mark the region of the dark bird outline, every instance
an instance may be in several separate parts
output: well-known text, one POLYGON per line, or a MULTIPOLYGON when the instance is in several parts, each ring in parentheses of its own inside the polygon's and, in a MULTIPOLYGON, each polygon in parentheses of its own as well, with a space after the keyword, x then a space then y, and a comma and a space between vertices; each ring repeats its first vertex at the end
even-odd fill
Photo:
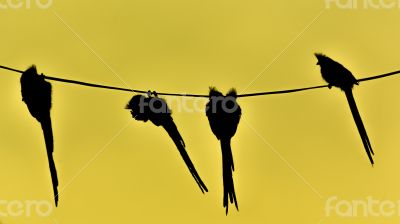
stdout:
POLYGON ((208 118, 211 130, 220 142, 222 155, 223 179, 223 187, 224 191, 223 200, 223 205, 226 209, 226 214, 228 214, 229 205, 228 198, 231 204, 234 203, 237 210, 239 210, 236 196, 232 174, 234 170, 234 162, 231 147, 231 138, 235 135, 241 116, 241 109, 236 100, 237 98, 237 94, 235 89, 231 89, 225 96, 214 87, 210 87, 209 96, 209 101, 206 106, 206 115, 208 118))
POLYGON ((317 56, 318 61, 317 65, 319 65, 321 69, 321 73, 324 80, 328 83, 328 87, 330 88, 333 86, 340 88, 345 94, 352 114, 366 152, 370 161, 371 165, 374 165, 373 157, 374 153, 369 139, 365 128, 357 107, 352 91, 354 85, 359 85, 357 80, 349 70, 339 63, 324 55, 320 53, 315 53, 316 58, 317 56))
POLYGON ((27 106, 30 113, 41 125, 44 137, 52 182, 53 187, 54 197, 56 208, 58 205, 59 196, 58 193, 58 180, 56 168, 55 163, 53 157, 54 146, 52 126, 50 112, 52 104, 51 102, 52 100, 52 87, 50 83, 45 80, 43 75, 38 75, 35 65, 33 65, 25 71, 22 75, 20 81, 21 85, 21 89, 22 99, 27 106))
POLYGON ((208 190, 195 168, 185 148, 186 147, 185 143, 176 126, 171 115, 171 111, 168 107, 167 102, 163 99, 158 97, 156 92, 151 93, 149 90, 148 94, 148 98, 142 95, 137 95, 133 96, 125 108, 131 110, 132 117, 136 120, 146 122, 150 120, 154 125, 163 127, 173 141, 190 172, 202 192, 203 193, 208 192, 208 190))

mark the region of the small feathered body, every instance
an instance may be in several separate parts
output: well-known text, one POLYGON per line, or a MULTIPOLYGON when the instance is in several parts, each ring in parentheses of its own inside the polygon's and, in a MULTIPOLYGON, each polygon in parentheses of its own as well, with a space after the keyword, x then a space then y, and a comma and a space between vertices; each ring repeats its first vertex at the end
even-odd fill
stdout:
POLYGON ((323 78, 329 85, 330 86, 334 86, 339 88, 343 90, 344 91, 348 89, 352 89, 355 84, 358 85, 358 81, 357 80, 349 70, 339 63, 326 56, 322 54, 315 54, 318 60, 318 65, 320 65, 321 70, 321 74, 323 78))
POLYGON ((340 88, 345 94, 354 119, 365 149, 365 150, 372 165, 375 163, 372 157, 374 154, 372 147, 365 128, 358 110, 352 91, 354 85, 358 85, 358 81, 349 70, 339 63, 326 56, 322 54, 315 54, 318 60, 317 65, 320 65, 321 69, 321 74, 324 80, 328 83, 329 87, 334 86, 340 88))
POLYGON ((238 205, 236 197, 232 173, 234 170, 234 164, 231 146, 231 140, 237 130, 241 115, 241 109, 236 100, 236 91, 233 89, 225 96, 214 88, 210 88, 209 98, 210 99, 206 106, 206 112, 212 132, 220 142, 222 155, 223 177, 223 189, 224 187, 223 205, 226 209, 226 215, 228 212, 229 204, 228 199, 232 204, 233 202, 238 210, 238 205))
POLYGON ((51 104, 51 100, 52 88, 49 82, 45 81, 44 77, 37 74, 36 67, 32 66, 23 73, 20 80, 21 84, 21 89, 22 99, 26 104, 30 113, 41 125, 43 132, 46 146, 49 165, 53 186, 54 197, 56 206, 58 205, 58 179, 54 160, 52 154, 54 150, 53 135, 51 119, 50 114, 51 104))
POLYGON ((207 192, 209 191, 197 172, 185 148, 186 147, 183 139, 179 132, 177 127, 175 124, 171 115, 171 111, 168 107, 166 101, 160 98, 156 97, 146 97, 142 95, 136 95, 131 99, 126 108, 131 110, 132 117, 136 120, 147 122, 149 119, 154 125, 163 127, 171 138, 176 146, 181 156, 189 170, 199 187, 202 192, 207 192))

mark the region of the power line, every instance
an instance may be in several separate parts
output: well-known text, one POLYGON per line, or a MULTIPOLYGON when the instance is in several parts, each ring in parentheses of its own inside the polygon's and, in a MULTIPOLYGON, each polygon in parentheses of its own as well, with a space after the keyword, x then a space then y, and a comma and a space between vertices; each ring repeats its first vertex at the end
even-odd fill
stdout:
MULTIPOLYGON (((90 83, 79 81, 60 78, 48 76, 43 75, 45 79, 60 82, 68 83, 85 86, 96 88, 101 88, 106 89, 123 91, 127 92, 148 93, 148 91, 139 90, 124 88, 110 86, 90 83)), ((271 91, 254 93, 246 94, 241 94, 236 97, 248 97, 268 95, 284 94, 298 92, 315 89, 324 88, 328 87, 328 85, 320 85, 317 86, 301 88, 285 90, 271 91)), ((395 75, 400 74, 400 70, 388 73, 369 77, 356 80, 359 82, 364 82, 387 77, 395 75)), ((169 96, 195 97, 199 97, 208 98, 208 95, 192 94, 167 93, 166 93, 157 93, 158 95, 169 96)), ((23 71, 16 69, 0 65, 0 69, 8 70, 19 73, 23 73, 23 71)))

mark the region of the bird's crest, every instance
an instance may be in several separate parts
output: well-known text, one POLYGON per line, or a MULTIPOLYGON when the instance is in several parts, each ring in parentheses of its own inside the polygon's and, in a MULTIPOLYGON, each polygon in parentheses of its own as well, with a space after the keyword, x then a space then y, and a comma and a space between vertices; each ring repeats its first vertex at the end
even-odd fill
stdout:
POLYGON ((330 60, 330 58, 325 55, 321 53, 317 53, 313 54, 315 55, 318 61, 317 65, 319 65, 325 61, 330 60))
POLYGON ((216 87, 210 87, 209 90, 209 96, 212 97, 223 96, 222 93, 217 90, 216 87))
POLYGON ((228 91, 227 96, 231 96, 232 97, 237 98, 237 92, 235 88, 232 88, 228 91))

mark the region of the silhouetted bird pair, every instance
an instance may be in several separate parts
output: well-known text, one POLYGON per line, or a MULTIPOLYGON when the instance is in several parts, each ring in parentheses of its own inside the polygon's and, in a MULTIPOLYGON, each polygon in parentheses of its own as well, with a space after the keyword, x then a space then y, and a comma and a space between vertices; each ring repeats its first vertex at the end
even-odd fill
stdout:
MULTIPOLYGON (((210 100, 206 107, 206 111, 212 131, 221 142, 223 167, 224 197, 224 207, 226 207, 226 214, 228 211, 228 199, 238 207, 233 182, 232 173, 234 166, 230 143, 231 139, 235 133, 241 116, 241 110, 236 101, 236 91, 232 90, 225 97, 214 88, 210 88, 210 100)), ((149 93, 147 97, 140 95, 136 95, 131 99, 126 108, 131 110, 132 117, 137 120, 147 122, 149 119, 155 126, 162 126, 167 132, 174 142, 187 166, 193 177, 203 193, 208 191, 205 185, 198 174, 185 149, 185 144, 171 116, 171 112, 167 105, 166 101, 160 98, 154 93, 149 93)))

